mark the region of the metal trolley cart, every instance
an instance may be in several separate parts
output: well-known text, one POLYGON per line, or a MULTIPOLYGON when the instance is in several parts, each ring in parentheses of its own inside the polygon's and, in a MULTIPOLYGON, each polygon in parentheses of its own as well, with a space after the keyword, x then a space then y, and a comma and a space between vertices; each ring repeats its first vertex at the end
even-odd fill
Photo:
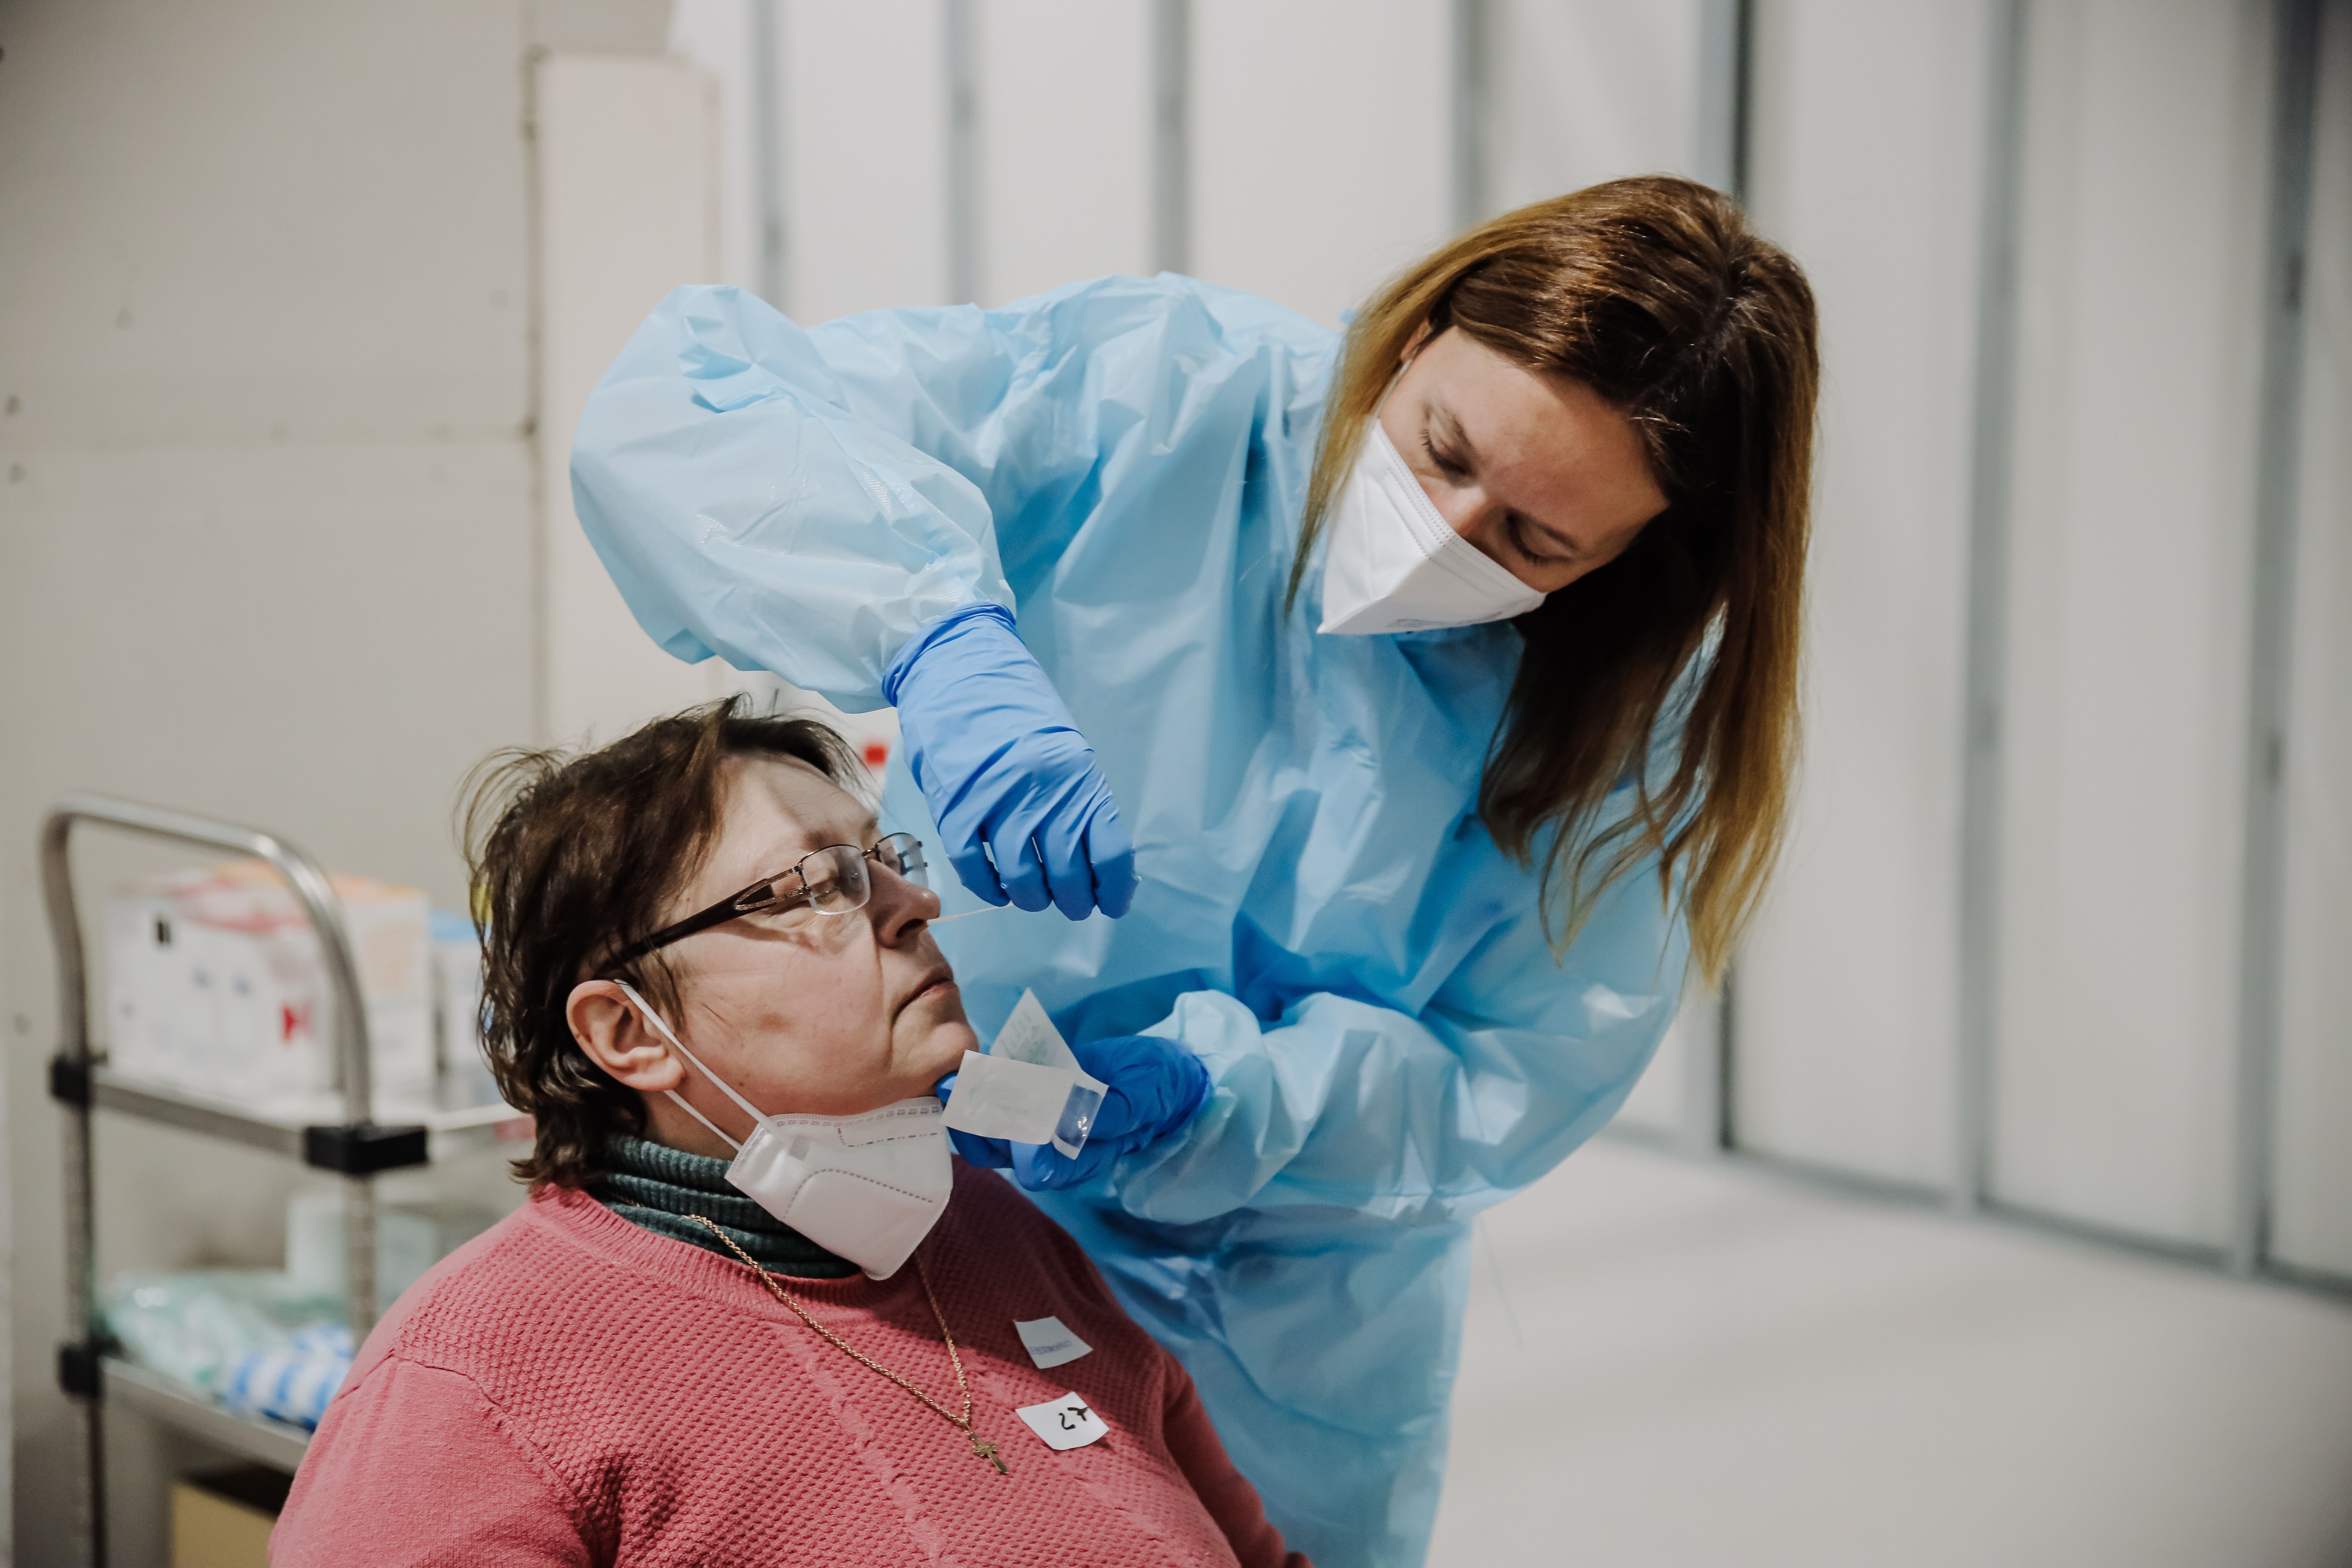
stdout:
POLYGON ((79 1502, 92 1564, 105 1563, 104 1405, 112 1398, 227 1453, 291 1471, 300 1461, 310 1434, 291 1424, 229 1411, 194 1390, 112 1355, 99 1311, 94 1204, 92 1114, 101 1110, 268 1150, 343 1177, 350 1324, 356 1346, 373 1326, 376 1315, 375 1176, 487 1146, 519 1114, 502 1104, 432 1112, 421 1122, 375 1122, 367 1020, 346 926, 327 877, 310 857, 271 834, 173 811, 94 795, 76 795, 58 802, 44 822, 40 851, 47 915, 58 965, 62 1040, 50 1066, 50 1092, 68 1112, 64 1147, 69 1323, 77 1336, 58 1350, 59 1384, 83 1412, 86 1474, 79 1502), (250 1106, 112 1075, 91 1033, 88 968, 68 852, 78 822, 266 860, 290 889, 317 933, 331 1000, 339 1088, 299 1114, 258 1114, 250 1106))

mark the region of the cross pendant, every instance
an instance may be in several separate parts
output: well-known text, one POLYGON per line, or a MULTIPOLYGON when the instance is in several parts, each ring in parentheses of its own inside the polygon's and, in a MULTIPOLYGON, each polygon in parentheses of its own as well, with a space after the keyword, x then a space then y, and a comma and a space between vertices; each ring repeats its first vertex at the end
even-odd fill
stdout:
POLYGON ((1001 1474, 1009 1474, 1009 1469, 1000 1456, 997 1445, 975 1432, 969 1432, 968 1435, 975 1455, 993 1464, 1001 1474))

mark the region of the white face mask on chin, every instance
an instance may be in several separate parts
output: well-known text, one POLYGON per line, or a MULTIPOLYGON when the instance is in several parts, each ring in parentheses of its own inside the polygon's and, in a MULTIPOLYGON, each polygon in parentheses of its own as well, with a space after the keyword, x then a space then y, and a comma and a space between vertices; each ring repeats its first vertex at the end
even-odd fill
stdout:
POLYGON ((755 1121, 754 1130, 741 1144, 721 1131, 674 1089, 668 1097, 736 1151, 727 1179, 778 1220, 827 1250, 857 1264, 870 1277, 880 1280, 894 1276, 944 1212, 953 1183, 942 1105, 933 1097, 905 1100, 854 1116, 767 1116, 706 1068, 632 987, 621 986, 647 1021, 693 1066, 755 1121))
POLYGON ((1545 598, 1454 531, 1429 498, 1388 437, 1375 413, 1349 476, 1329 514, 1322 590, 1322 633, 1349 635, 1380 634, 1474 625, 1513 617, 1536 608, 1545 598))

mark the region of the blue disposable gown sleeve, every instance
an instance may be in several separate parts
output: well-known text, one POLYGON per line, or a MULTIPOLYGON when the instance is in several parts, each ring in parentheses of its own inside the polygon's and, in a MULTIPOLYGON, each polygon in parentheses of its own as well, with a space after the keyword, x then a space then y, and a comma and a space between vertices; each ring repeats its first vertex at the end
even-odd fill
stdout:
POLYGON ((1247 296, 1168 276, 1094 279, 991 311, 968 307, 874 310, 803 330, 751 294, 729 286, 681 287, 662 301, 629 341, 589 399, 572 449, 572 498, 583 529, 642 627, 667 652, 691 661, 717 654, 739 669, 768 669, 852 712, 881 707, 883 671, 917 629, 961 605, 988 600, 1019 610, 998 552, 1000 516, 1052 510, 1097 472, 1104 446, 1135 421, 1100 416, 1103 407, 1137 407, 1136 419, 1172 418, 1201 356, 1240 353, 1232 341, 1289 333, 1309 353, 1322 349, 1312 325, 1247 296), (1187 342, 1187 365, 1170 350, 1171 330, 1187 342))
MULTIPOLYGON (((639 327, 592 395, 572 443, 573 504, 585 531, 641 626, 666 651, 692 662, 717 653, 738 669, 769 669, 856 712, 880 707, 882 670, 919 626, 960 605, 985 598, 1014 607, 995 552, 989 510, 971 480, 854 409, 813 336, 751 294, 723 286, 675 289, 639 327)), ((970 340, 957 346, 964 358, 985 345, 970 340)))
POLYGON ((1680 1004, 1687 959, 1686 927, 1662 895, 1654 860, 1645 861, 1606 890, 1568 951, 1556 958, 1534 903, 1496 923, 1416 1016, 1329 992, 1302 995, 1269 1022, 1232 995, 1206 990, 1184 994, 1155 1031, 1182 1040, 1209 1065, 1215 1088, 1183 1133, 1121 1160, 1104 1196, 1137 1217, 1177 1225, 1206 1221, 1235 1210, 1294 1211, 1311 1223, 1338 1210, 1399 1225, 1436 1225, 1462 1220, 1536 1181, 1609 1121, 1645 1067, 1680 1004))

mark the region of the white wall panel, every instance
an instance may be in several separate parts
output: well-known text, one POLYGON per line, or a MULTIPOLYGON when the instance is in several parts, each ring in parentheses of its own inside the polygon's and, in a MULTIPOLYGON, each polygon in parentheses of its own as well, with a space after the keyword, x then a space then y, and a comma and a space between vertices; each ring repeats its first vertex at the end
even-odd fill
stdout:
POLYGON ((1701 50, 1699 0, 1653 0, 1633 6, 1612 0, 1490 0, 1486 193, 1491 209, 1500 212, 1612 178, 1638 174, 1697 172, 1698 77, 1701 50))
POLYGON ((1712 1037, 1715 1001, 1712 997, 1686 1000, 1613 1122, 1657 1132, 1682 1133, 1687 1124, 1696 1037, 1712 1037))
POLYGON ((784 310, 807 324, 866 309, 944 303, 948 288, 944 26, 940 0, 862 0, 852 5, 795 0, 783 5, 782 106, 787 266, 784 310))
POLYGON ((719 126, 717 179, 719 204, 717 248, 705 273, 692 281, 730 283, 758 291, 761 282, 761 245, 757 160, 754 143, 758 58, 751 0, 672 0, 668 40, 670 53, 701 69, 717 85, 719 126))
POLYGON ((529 231, 520 199, 518 20, 512 6, 432 0, 368 27, 316 9, 241 0, 215 10, 142 6, 37 28, 23 9, 13 11, 6 93, 19 125, 4 179, 26 214, 9 226, 0 280, 0 364, 23 380, 40 371, 40 395, 23 398, 7 438, 16 445, 90 445, 513 437, 526 391, 527 300, 517 272, 529 231), (116 110, 101 121, 79 112, 68 96, 98 92, 116 110), (102 48, 110 80, 90 84, 76 73, 102 48), (489 139, 519 150, 493 169, 481 153, 489 139), (418 110, 423 82, 432 82, 432 113, 418 110), (399 258, 397 268, 373 271, 372 258, 399 258), (421 237, 465 234, 462 246, 421 237))
POLYGON ((2305 269, 2306 362, 2286 800, 2287 884, 2274 1249, 2284 1262, 2352 1275, 2352 7, 2332 6, 2322 63, 2310 257, 2305 269))
POLYGON ((979 0, 980 279, 982 300, 994 303, 1037 293, 1076 279, 1150 270, 1152 69, 1150 0, 979 0))
POLYGON ((1444 0, 1195 0, 1192 21, 1191 127, 1193 193, 1193 272, 1205 279, 1253 291, 1329 324, 1386 279, 1445 237, 1450 229, 1451 33, 1444 0))
MULTIPOLYGON (((423 884, 442 904, 462 908, 465 882, 447 815, 457 779, 490 749, 533 739, 536 619, 526 90, 534 16, 522 5, 444 0, 372 7, 229 0, 204 5, 10 6, 0 135, 0 950, 13 1032, 8 1072, 15 1459, 15 1562, 68 1563, 76 1452, 53 1359, 64 1323, 58 1115, 40 1079, 58 1013, 33 851, 41 811, 65 790, 94 789, 268 826, 338 868, 423 884)), ((136 1205, 140 1226, 103 1236, 103 1268, 221 1258, 299 1170, 161 1132, 107 1141, 108 1220, 136 1205)), ((116 1563, 163 1563, 170 1553, 159 1471, 136 1464, 139 1420, 118 1412, 114 1512, 116 1563)), ((642 16, 644 6, 606 8, 619 33, 642 16)))
POLYGON ((2225 1230, 2236 1000, 2252 494, 2270 56, 2262 5, 2091 0, 2031 8, 2004 797, 1995 1177, 2001 1199, 2155 1236, 2218 1243, 2225 1230))
POLYGON ((1805 752, 1788 853, 1764 913, 1739 961, 1736 1005, 1735 1120, 1742 1142, 1764 1152, 1933 1184, 1949 1175, 1956 994, 1958 802, 1965 635, 1969 442, 1986 26, 1981 5, 1861 0, 1780 0, 1759 7, 1749 178, 1755 221, 1806 267, 1820 302, 1824 363, 1805 679, 1805 752))
POLYGON ((546 584, 546 728, 551 740, 612 742, 646 721, 717 695, 715 668, 683 664, 662 651, 639 627, 575 519, 569 474, 571 443, 590 392, 649 310, 677 285, 712 276, 719 242, 718 84, 681 59, 621 56, 553 56, 539 63, 537 87, 541 202, 541 406, 547 438, 541 443, 546 584))

